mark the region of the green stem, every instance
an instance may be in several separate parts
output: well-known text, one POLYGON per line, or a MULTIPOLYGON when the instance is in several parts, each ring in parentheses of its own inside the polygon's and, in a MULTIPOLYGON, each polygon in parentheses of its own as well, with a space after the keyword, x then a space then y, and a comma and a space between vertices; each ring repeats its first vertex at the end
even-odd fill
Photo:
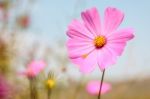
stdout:
POLYGON ((101 94, 103 82, 104 78, 105 70, 105 68, 102 73, 101 81, 100 86, 98 97, 98 99, 101 99, 101 94))
POLYGON ((48 91, 47 96, 48 94, 47 99, 51 99, 51 89, 48 89, 48 91))
POLYGON ((37 94, 36 83, 35 78, 29 79, 30 81, 30 99, 38 99, 37 94))

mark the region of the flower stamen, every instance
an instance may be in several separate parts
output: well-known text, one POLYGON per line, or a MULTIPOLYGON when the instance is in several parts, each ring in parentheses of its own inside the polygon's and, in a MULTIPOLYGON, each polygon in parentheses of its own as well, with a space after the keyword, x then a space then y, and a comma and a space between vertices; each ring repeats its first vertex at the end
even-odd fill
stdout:
POLYGON ((106 43, 106 38, 103 36, 97 36, 94 40, 94 44, 97 49, 98 47, 98 49, 103 47, 106 43))

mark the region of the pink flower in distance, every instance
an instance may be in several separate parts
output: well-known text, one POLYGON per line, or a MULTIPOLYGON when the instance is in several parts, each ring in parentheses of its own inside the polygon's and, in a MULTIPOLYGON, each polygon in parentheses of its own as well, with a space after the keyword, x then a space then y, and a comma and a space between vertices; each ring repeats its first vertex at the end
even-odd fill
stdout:
POLYGON ((37 76, 41 71, 45 68, 46 64, 44 61, 40 60, 39 61, 35 60, 34 61, 30 61, 32 62, 28 64, 26 71, 25 71, 20 74, 23 74, 30 78, 37 76))
MULTIPOLYGON (((87 92, 92 95, 98 95, 100 87, 100 81, 91 81, 87 84, 86 88, 87 92)), ((101 93, 104 94, 111 90, 111 85, 107 83, 103 83, 101 93)))
POLYGON ((4 80, 4 78, 1 74, 0 77, 0 99, 9 99, 11 92, 11 87, 9 83, 8 84, 8 80, 7 82, 5 78, 4 80))
POLYGON ((82 20, 81 21, 74 19, 68 27, 67 36, 68 34, 69 38, 67 44, 68 51, 70 60, 79 66, 81 72, 85 73, 89 73, 90 72, 98 65, 101 70, 105 70, 108 66, 112 65, 116 62, 117 58, 117 57, 121 55, 126 45, 127 41, 132 39, 134 37, 133 33, 133 29, 129 28, 119 30, 117 29, 121 23, 124 17, 124 16, 123 12, 122 12, 116 8, 108 7, 105 11, 104 16, 104 20, 103 24, 101 24, 102 22, 100 18, 99 14, 96 8, 92 8, 85 11, 81 13, 82 20))

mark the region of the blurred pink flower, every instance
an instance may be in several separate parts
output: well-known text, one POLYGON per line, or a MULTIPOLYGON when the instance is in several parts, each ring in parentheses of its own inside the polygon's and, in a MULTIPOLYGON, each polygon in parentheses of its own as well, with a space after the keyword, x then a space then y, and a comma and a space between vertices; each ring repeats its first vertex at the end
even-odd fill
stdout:
POLYGON ((26 15, 19 16, 17 22, 20 27, 24 28, 28 28, 30 24, 30 18, 28 14, 24 14, 26 15))
POLYGON ((102 22, 101 22, 99 14, 96 8, 92 8, 85 11, 81 13, 81 16, 83 21, 75 20, 74 19, 68 27, 67 35, 69 36, 69 41, 68 39, 67 45, 69 56, 72 62, 78 65, 82 73, 88 73, 92 71, 97 66, 95 65, 99 65, 100 69, 103 70, 109 66, 114 64, 116 62, 117 58, 117 57, 121 55, 126 45, 127 41, 132 39, 134 37, 133 33, 133 29, 129 28, 118 30, 117 29, 121 23, 124 17, 124 15, 121 11, 116 8, 109 7, 105 10, 104 19, 104 23, 105 24, 101 25, 102 22))
POLYGON ((10 95, 10 89, 11 89, 9 84, 8 83, 4 78, 4 76, 3 78, 0 74, 0 99, 8 99, 10 95))
POLYGON ((35 60, 34 61, 30 61, 32 62, 28 64, 26 71, 20 73, 24 75, 25 75, 30 78, 37 76, 41 71, 45 68, 46 64, 44 61, 40 60, 39 61, 35 60))
MULTIPOLYGON (((87 84, 86 88, 87 92, 92 95, 98 95, 100 87, 100 81, 91 81, 87 84)), ((111 85, 107 83, 103 83, 101 93, 104 94, 111 90, 111 85)))

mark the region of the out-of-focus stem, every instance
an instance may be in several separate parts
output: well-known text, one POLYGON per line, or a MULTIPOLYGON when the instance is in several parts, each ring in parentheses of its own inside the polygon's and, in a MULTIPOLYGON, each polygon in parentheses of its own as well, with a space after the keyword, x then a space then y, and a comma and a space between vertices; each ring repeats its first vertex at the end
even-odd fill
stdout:
POLYGON ((47 96, 48 94, 47 99, 51 99, 51 89, 48 89, 48 91, 47 96))
POLYGON ((36 86, 35 78, 31 78, 30 80, 29 78, 30 84, 30 99, 38 99, 36 86))

